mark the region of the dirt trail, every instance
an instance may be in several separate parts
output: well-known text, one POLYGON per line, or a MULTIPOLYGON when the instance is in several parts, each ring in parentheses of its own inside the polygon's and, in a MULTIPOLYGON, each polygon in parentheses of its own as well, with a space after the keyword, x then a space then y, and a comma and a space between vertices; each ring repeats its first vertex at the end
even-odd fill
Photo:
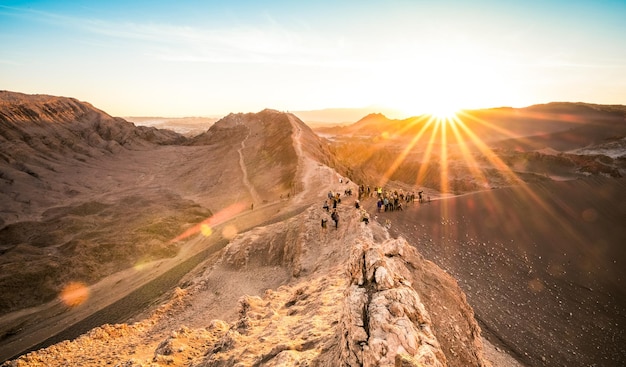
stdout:
POLYGON ((240 148, 237 151, 239 155, 239 164, 241 168, 242 172, 242 182, 249 192, 252 198, 253 203, 261 203, 262 200, 254 187, 250 182, 248 178, 247 168, 246 167, 243 154, 243 150, 246 148, 245 143, 249 136, 249 131, 245 138, 242 140, 240 148))
MULTIPOLYGON (((294 198, 294 203, 312 203, 323 198, 329 190, 329 184, 332 185, 333 182, 337 182, 340 176, 333 170, 326 166, 320 164, 311 158, 307 156, 302 147, 302 143, 301 138, 302 134, 302 130, 295 120, 293 115, 289 114, 288 117, 293 129, 293 140, 294 148, 298 157, 298 166, 296 174, 297 179, 302 185, 300 192, 294 198)), ((344 189, 339 190, 339 187, 330 186, 333 191, 340 191, 344 189)))

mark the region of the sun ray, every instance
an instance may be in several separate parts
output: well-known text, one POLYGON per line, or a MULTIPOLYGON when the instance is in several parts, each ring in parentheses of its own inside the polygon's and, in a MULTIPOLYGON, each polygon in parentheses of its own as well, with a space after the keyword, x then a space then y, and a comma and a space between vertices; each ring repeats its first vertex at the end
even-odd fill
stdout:
POLYGON ((437 118, 437 124, 440 125, 441 131, 440 159, 440 191, 443 193, 449 193, 450 191, 448 172, 449 167, 448 163, 447 130, 447 120, 444 118, 437 118))
MULTIPOLYGON (((433 147, 438 128, 440 127, 439 124, 434 124, 434 128, 431 134, 431 136, 426 148, 426 150, 423 156, 420 164, 420 168, 416 177, 416 183, 419 187, 424 178, 425 172, 429 164, 428 162, 432 154, 433 147)), ((429 125, 433 125, 434 118, 429 119, 429 125)))
POLYGON ((507 178, 509 178, 514 182, 518 183, 523 182, 510 168, 510 167, 503 162, 486 144, 486 143, 472 132, 471 129, 461 122, 457 116, 456 120, 457 124, 470 139, 472 142, 480 151, 490 161, 494 167, 500 171, 507 173, 507 178))
MULTIPOLYGON (((397 169, 404 161, 408 155, 419 141, 427 129, 431 122, 430 118, 422 127, 420 130, 405 147, 395 160, 390 166, 382 177, 381 186, 384 187, 390 178, 397 169)), ((425 119, 425 117, 416 120, 410 125, 414 125, 421 121, 425 119)), ((403 128, 407 130, 407 127, 403 128)))
POLYGON ((516 173, 498 157, 498 156, 459 119, 457 119, 457 125, 469 136, 472 141, 494 166, 500 171, 506 172, 508 177, 512 179, 516 185, 521 188, 526 197, 520 199, 527 200, 531 200, 537 208, 550 217, 571 235, 575 235, 571 224, 552 210, 544 200, 543 200, 530 188, 528 184, 518 177, 516 173))
POLYGON ((487 178, 483 171, 479 169, 478 163, 473 156, 467 144, 463 139, 459 130, 459 125, 465 125, 463 121, 459 118, 450 125, 453 133, 455 137, 458 142, 459 149, 461 150, 461 155, 465 161, 468 168, 473 177, 475 177, 479 179, 482 186, 485 186, 488 182, 487 178))

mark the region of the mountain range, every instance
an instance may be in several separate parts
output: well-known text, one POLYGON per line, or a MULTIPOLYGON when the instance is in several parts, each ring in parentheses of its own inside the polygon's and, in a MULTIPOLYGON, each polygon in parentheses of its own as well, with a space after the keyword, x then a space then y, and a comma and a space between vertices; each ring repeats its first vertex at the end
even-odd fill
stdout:
POLYGON ((556 102, 520 109, 503 108, 459 113, 457 121, 443 123, 425 115, 397 121, 375 113, 347 126, 310 128, 297 115, 268 109, 255 113, 230 114, 212 123, 208 130, 192 134, 134 124, 72 98, 1 91, 0 96, 0 351, 4 366, 110 365, 131 366, 184 365, 192 366, 277 365, 360 366, 502 366, 619 365, 625 363, 626 292, 623 269, 625 232, 626 107, 556 102), (373 188, 380 186, 390 195, 423 192, 424 202, 407 202, 403 211, 379 211, 373 188), (322 205, 330 193, 339 195, 337 229, 322 205))

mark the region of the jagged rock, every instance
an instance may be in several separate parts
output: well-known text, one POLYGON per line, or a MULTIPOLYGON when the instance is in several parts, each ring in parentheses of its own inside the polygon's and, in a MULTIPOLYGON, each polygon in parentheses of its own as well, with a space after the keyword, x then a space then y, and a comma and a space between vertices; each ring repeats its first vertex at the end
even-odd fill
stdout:
POLYGON ((343 316, 345 331, 343 343, 345 349, 342 354, 348 365, 379 366, 390 366, 394 364, 396 354, 400 353, 407 354, 430 366, 446 366, 446 359, 436 338, 430 330, 431 321, 415 290, 399 281, 404 276, 394 269, 404 267, 401 257, 387 257, 382 248, 389 248, 394 255, 400 255, 399 246, 404 245, 400 240, 390 240, 396 244, 377 245, 370 240, 368 245, 359 242, 354 248, 361 249, 362 255, 358 257, 358 252, 352 252, 350 268, 355 277, 351 279, 352 285, 347 293, 343 316), (359 274, 366 274, 364 283, 359 274), (365 341, 363 332, 368 337, 365 341), (357 270, 361 265, 361 273, 357 270))

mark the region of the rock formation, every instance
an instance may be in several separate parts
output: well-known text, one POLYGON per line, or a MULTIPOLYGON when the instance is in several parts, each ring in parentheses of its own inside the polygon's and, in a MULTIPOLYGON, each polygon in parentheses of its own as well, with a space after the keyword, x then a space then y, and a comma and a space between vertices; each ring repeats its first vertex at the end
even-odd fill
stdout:
MULTIPOLYGON (((406 240, 389 238, 385 229, 376 223, 365 225, 355 209, 344 206, 340 210, 342 225, 339 230, 320 228, 317 219, 324 215, 322 209, 310 208, 296 217, 239 235, 222 251, 220 257, 191 279, 186 289, 180 289, 170 302, 156 310, 150 317, 131 325, 104 325, 73 341, 64 342, 6 363, 5 366, 28 366, 95 365, 106 363, 122 366, 190 365, 196 367, 244 365, 249 366, 489 366, 483 356, 480 332, 470 307, 453 279, 423 257, 406 240), (237 313, 231 322, 203 317, 211 311, 194 311, 192 319, 188 313, 216 279, 221 279, 224 291, 231 291, 238 286, 238 273, 276 277, 281 286, 267 289, 260 295, 244 295, 238 299, 237 313), (194 325, 177 324, 185 318, 194 325), (220 278, 225 274, 232 274, 231 281, 220 278)), ((205 302, 204 307, 213 307, 217 302, 205 302)))

